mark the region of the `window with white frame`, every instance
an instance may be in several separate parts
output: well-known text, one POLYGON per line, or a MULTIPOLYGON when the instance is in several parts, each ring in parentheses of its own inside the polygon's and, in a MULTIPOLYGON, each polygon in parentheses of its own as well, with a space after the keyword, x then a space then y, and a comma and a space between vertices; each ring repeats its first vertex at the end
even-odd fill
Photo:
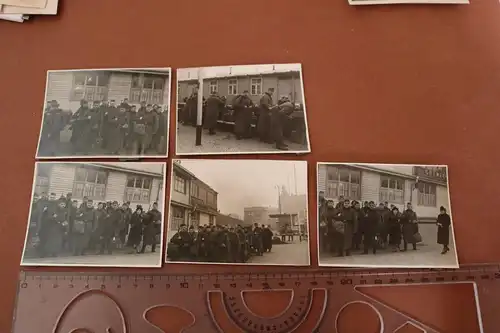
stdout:
POLYGON ((107 172, 100 170, 96 168, 80 167, 75 170, 75 177, 72 194, 74 198, 81 199, 84 197, 94 200, 104 200, 105 198, 107 178, 108 176, 107 172))
POLYGON ((360 186, 361 176, 361 172, 358 170, 345 167, 328 165, 327 168, 327 176, 326 197, 332 198, 336 198, 342 196, 347 199, 354 200, 360 200, 361 196, 360 186))
POLYGON ((211 80, 209 83, 209 90, 210 94, 218 93, 218 81, 216 80, 211 80))
POLYGON ((173 230, 178 230, 181 224, 183 224, 185 220, 185 208, 172 205, 171 207, 171 211, 172 217, 170 224, 170 228, 173 230))
POLYGON ((138 103, 144 101, 148 103, 157 104, 163 104, 163 98, 166 79, 165 76, 159 75, 138 73, 132 75, 132 80, 130 94, 130 101, 133 103, 138 103))
POLYGON ((401 204, 404 203, 404 186, 405 180, 402 178, 391 176, 381 176, 380 179, 381 179, 379 196, 380 202, 388 202, 401 204))
POLYGON ((418 205, 425 206, 436 207, 437 205, 436 192, 436 186, 437 185, 428 183, 421 182, 417 184, 418 192, 418 205))
POLYGON ((186 194, 186 180, 182 177, 178 175, 175 175, 174 180, 174 190, 177 192, 184 194, 186 194))
POLYGON ((262 79, 260 78, 252 78, 251 81, 251 94, 254 95, 261 95, 262 93, 262 79))
POLYGON ((149 203, 150 199, 150 195, 152 182, 152 178, 148 177, 140 176, 129 176, 127 180, 125 192, 125 196, 124 201, 149 203))
MULTIPOLYGON (((85 99, 89 101, 104 101, 107 97, 108 89, 108 85, 110 77, 109 72, 99 71, 92 72, 82 71, 76 71, 73 75, 73 82, 71 98, 73 100, 80 100, 85 99)), ((50 75, 53 74, 49 74, 49 83, 50 81, 50 75)))
POLYGON ((238 80, 236 79, 231 79, 229 80, 228 81, 228 95, 237 95, 238 87, 238 80))

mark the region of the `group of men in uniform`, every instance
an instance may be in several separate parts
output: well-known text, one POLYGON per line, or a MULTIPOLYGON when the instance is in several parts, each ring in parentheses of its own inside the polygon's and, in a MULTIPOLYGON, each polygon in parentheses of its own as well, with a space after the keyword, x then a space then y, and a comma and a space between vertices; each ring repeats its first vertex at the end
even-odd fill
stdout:
POLYGON ((72 199, 71 193, 56 199, 56 195, 52 193, 49 198, 45 192, 33 202, 30 225, 30 243, 36 250, 37 257, 56 257, 62 254, 78 256, 89 254, 112 254, 115 248, 130 247, 134 252, 145 253, 146 246, 150 246, 154 253, 161 233, 162 213, 158 210, 158 206, 155 202, 149 212, 144 212, 141 206, 137 206, 136 211, 132 212, 129 201, 120 206, 118 202, 100 202, 94 207, 94 201, 85 197, 81 204, 72 199), (142 243, 142 247, 138 246, 142 243))
MULTIPOLYGON (((249 98, 249 93, 246 89, 242 94, 235 96, 231 104, 234 123, 234 133, 237 140, 248 139, 254 136, 252 128, 253 119, 257 118, 256 133, 260 141, 270 144, 274 144, 276 149, 283 150, 288 150, 288 147, 284 140, 284 133, 285 127, 295 109, 294 105, 287 96, 283 96, 278 100, 276 106, 273 102, 273 97, 274 89, 271 88, 261 97, 258 105, 254 105, 253 101, 249 98)), ((216 134, 216 129, 220 116, 225 113, 226 105, 226 97, 220 96, 214 91, 208 98, 203 100, 203 127, 207 129, 210 136, 216 134)), ((185 125, 191 125, 195 127, 197 118, 198 92, 195 87, 193 94, 185 100, 184 108, 180 112, 180 121, 185 125)))
POLYGON ((74 113, 66 112, 59 108, 59 103, 55 100, 49 101, 44 114, 40 146, 40 151, 42 155, 52 156, 56 155, 60 146, 61 132, 68 124, 71 131, 71 137, 70 141, 73 154, 80 155, 87 155, 104 153, 108 155, 117 155, 124 152, 135 155, 156 154, 166 153, 166 142, 168 118, 168 112, 163 110, 161 106, 156 104, 148 104, 143 101, 138 108, 125 99, 117 106, 114 100, 106 101, 95 101, 91 104, 86 100, 81 100, 79 109, 74 113))
POLYGON ((318 206, 319 211, 320 247, 321 252, 339 256, 350 256, 353 250, 359 250, 362 246, 363 254, 376 253, 377 249, 391 247, 393 251, 407 251, 408 244, 412 244, 413 250, 417 249, 416 245, 421 239, 418 229, 418 218, 412 207, 411 203, 407 203, 407 209, 401 213, 395 205, 389 206, 387 202, 377 205, 372 201, 365 201, 362 208, 360 202, 348 200, 341 196, 337 204, 332 200, 325 199, 324 192, 320 191, 318 206), (403 249, 399 248, 403 240, 403 249))
POLYGON ((251 226, 244 227, 240 225, 235 227, 218 225, 208 225, 200 226, 197 231, 193 226, 188 227, 183 223, 176 234, 171 237, 167 247, 167 257, 173 261, 186 261, 228 263, 244 263, 248 261, 252 255, 262 256, 265 252, 271 252, 273 237, 273 233, 269 226, 255 224, 251 226))

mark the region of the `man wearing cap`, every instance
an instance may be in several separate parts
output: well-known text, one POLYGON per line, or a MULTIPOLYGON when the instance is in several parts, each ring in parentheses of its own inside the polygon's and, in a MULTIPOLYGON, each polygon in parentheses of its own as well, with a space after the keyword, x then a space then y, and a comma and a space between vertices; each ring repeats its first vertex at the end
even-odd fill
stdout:
POLYGON ((158 128, 158 121, 156 113, 154 112, 151 104, 147 104, 144 108, 142 105, 146 103, 141 103, 141 107, 137 113, 132 121, 133 141, 134 153, 137 153, 139 155, 144 155, 151 143, 153 135, 157 132, 158 128))
POLYGON ((73 245, 73 254, 76 256, 84 255, 86 250, 89 246, 90 239, 96 222, 96 214, 94 209, 92 200, 88 200, 85 206, 79 209, 76 215, 75 220, 73 224, 72 241, 73 245))
POLYGON ((43 124, 41 134, 40 146, 41 154, 47 156, 54 156, 58 148, 60 141, 60 134, 66 125, 64 112, 59 108, 59 103, 55 100, 50 101, 50 107, 44 115, 43 120, 43 124))
POLYGON ((112 254, 113 246, 113 241, 116 240, 115 235, 122 216, 119 210, 119 206, 117 201, 113 201, 107 212, 105 217, 99 227, 101 228, 100 233, 100 249, 99 254, 103 254, 106 249, 108 254, 112 254))
POLYGON ((235 120, 234 130, 237 140, 251 137, 251 126, 253 111, 253 103, 248 94, 249 94, 248 90, 245 90, 242 95, 236 96, 233 103, 234 111, 234 122, 235 120))
POLYGON ((157 235, 161 234, 161 223, 162 215, 160 211, 158 210, 158 206, 157 202, 153 202, 153 208, 147 213, 146 213, 143 219, 144 228, 143 235, 143 245, 140 253, 144 253, 146 246, 151 245, 152 252, 155 252, 157 243, 157 235))
POLYGON ((108 153, 118 155, 123 147, 123 141, 127 131, 128 131, 128 125, 126 117, 126 108, 119 108, 114 107, 114 102, 112 99, 110 106, 107 110, 106 120, 107 124, 107 134, 106 132, 107 140, 107 146, 106 146, 108 153))
POLYGON ((412 244, 413 250, 417 250, 415 234, 418 232, 418 221, 417 214, 413 210, 411 201, 407 203, 407 208, 401 215, 400 222, 401 220, 404 245, 403 251, 407 251, 408 243, 412 244))
POLYGON ((45 210, 40 228, 38 233, 40 240, 39 246, 38 248, 40 257, 47 257, 45 256, 56 257, 62 249, 64 235, 68 225, 67 216, 66 202, 64 198, 57 201, 57 205, 45 210))
POLYGON ((380 219, 380 216, 376 209, 375 203, 372 201, 369 202, 369 207, 364 218, 364 225, 363 254, 367 254, 371 248, 373 254, 376 254, 377 246, 376 238, 377 236, 377 230, 380 219))
POLYGON ((197 121, 198 101, 198 87, 194 87, 193 90, 192 94, 190 96, 187 100, 182 112, 183 117, 183 125, 187 125, 196 126, 197 121))
POLYGON ((260 140, 267 143, 272 143, 270 135, 270 114, 273 103, 272 96, 274 92, 274 88, 269 88, 267 92, 262 96, 259 102, 259 114, 257 128, 260 140))
POLYGON ((288 150, 288 146, 284 142, 283 133, 284 127, 290 116, 294 112, 294 107, 287 97, 286 99, 283 99, 281 104, 272 108, 271 111, 271 136, 275 144, 276 149, 283 150, 288 150))
POLYGON ((120 108, 122 108, 122 107, 126 109, 127 111, 129 110, 131 106, 130 106, 128 98, 124 98, 120 105, 120 108))
POLYGON ((72 114, 70 121, 71 125, 69 129, 72 131, 70 141, 76 151, 81 151, 77 145, 82 132, 83 122, 85 119, 88 108, 88 102, 83 99, 80 102, 80 106, 76 112, 72 114))
POLYGON ((215 91, 212 91, 211 94, 206 101, 206 107, 204 123, 204 127, 209 130, 209 135, 215 135, 216 133, 215 129, 216 129, 220 112, 224 105, 224 104, 215 91))

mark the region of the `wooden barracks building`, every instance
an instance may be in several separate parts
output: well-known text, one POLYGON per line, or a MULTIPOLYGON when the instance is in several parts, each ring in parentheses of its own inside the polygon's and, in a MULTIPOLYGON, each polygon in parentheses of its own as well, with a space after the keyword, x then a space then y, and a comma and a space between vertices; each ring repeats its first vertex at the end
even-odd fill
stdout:
POLYGON ((217 203, 217 199, 218 193, 212 188, 197 177, 178 162, 174 162, 172 171, 171 188, 170 217, 169 230, 175 231, 178 230, 180 224, 185 224, 189 226, 195 226, 208 224, 212 225, 217 223, 216 218, 218 214, 217 203))
POLYGON ((99 202, 116 201, 120 204, 130 201, 132 210, 135 210, 136 205, 142 205, 145 210, 149 210, 154 202, 158 203, 159 209, 163 212, 164 197, 163 186, 164 176, 163 164, 152 164, 142 163, 140 169, 121 163, 46 163, 37 164, 34 194, 39 196, 42 192, 55 195, 56 199, 71 192, 73 199, 81 202, 84 196, 93 200, 95 205, 99 202))
MULTIPOLYGON (((282 71, 278 70, 256 74, 241 75, 243 74, 219 76, 220 77, 207 78, 203 80, 203 95, 206 99, 212 92, 216 92, 220 96, 225 96, 227 99, 227 104, 231 104, 235 96, 242 93, 247 89, 249 93, 249 96, 255 104, 258 104, 262 95, 270 88, 274 88, 273 101, 275 103, 283 96, 288 96, 293 103, 298 104, 303 104, 303 100, 300 71, 290 71, 292 70, 282 71)), ((197 77, 193 77, 178 81, 178 102, 181 103, 192 94, 194 88, 198 85, 198 81, 197 77)))
POLYGON ((401 210, 405 208, 407 202, 412 202, 415 211, 420 220, 434 221, 439 213, 439 207, 444 206, 450 212, 446 167, 429 167, 405 165, 398 166, 384 165, 374 165, 318 164, 318 191, 325 192, 325 198, 337 201, 341 195, 350 200, 367 201, 373 201, 377 204, 386 201, 396 206, 401 210))
POLYGON ((109 71, 105 70, 91 71, 84 71, 76 70, 74 71, 64 70, 58 71, 50 71, 48 74, 46 91, 47 91, 46 101, 57 100, 61 109, 66 110, 76 111, 80 104, 80 100, 85 99, 89 101, 105 101, 114 100, 118 106, 125 98, 128 98, 130 104, 139 105, 142 100, 152 104, 169 105, 170 79, 170 75, 169 71, 153 70, 119 70, 109 71))

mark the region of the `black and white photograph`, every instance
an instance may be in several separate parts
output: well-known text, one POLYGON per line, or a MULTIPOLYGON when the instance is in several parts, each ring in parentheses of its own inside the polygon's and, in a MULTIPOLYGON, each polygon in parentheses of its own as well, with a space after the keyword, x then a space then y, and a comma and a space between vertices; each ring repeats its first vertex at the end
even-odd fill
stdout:
POLYGON ((318 226, 318 250, 320 266, 395 268, 458 268, 459 264, 454 234, 449 190, 448 167, 444 165, 370 164, 321 163, 317 164, 318 226))
POLYGON ((154 157, 167 157, 168 140, 171 74, 170 68, 150 68, 148 69, 96 69, 74 70, 56 70, 48 71, 46 80, 45 103, 41 108, 43 112, 42 122, 36 158, 44 159, 63 158, 101 158, 117 156, 131 158, 154 157))
POLYGON ((250 154, 281 153, 292 153, 299 154, 311 152, 310 148, 301 64, 270 64, 266 65, 251 65, 187 68, 177 69, 177 90, 176 155, 250 154))
POLYGON ((307 161, 245 160, 182 160, 173 160, 169 220, 167 235, 167 262, 203 264, 277 265, 304 266, 310 265, 309 250, 307 179, 307 161))
POLYGON ((73 266, 116 267, 161 267, 163 250, 162 241, 163 235, 166 174, 166 163, 156 162, 116 162, 94 163, 66 162, 38 162, 35 167, 35 171, 31 205, 21 266, 73 266))

